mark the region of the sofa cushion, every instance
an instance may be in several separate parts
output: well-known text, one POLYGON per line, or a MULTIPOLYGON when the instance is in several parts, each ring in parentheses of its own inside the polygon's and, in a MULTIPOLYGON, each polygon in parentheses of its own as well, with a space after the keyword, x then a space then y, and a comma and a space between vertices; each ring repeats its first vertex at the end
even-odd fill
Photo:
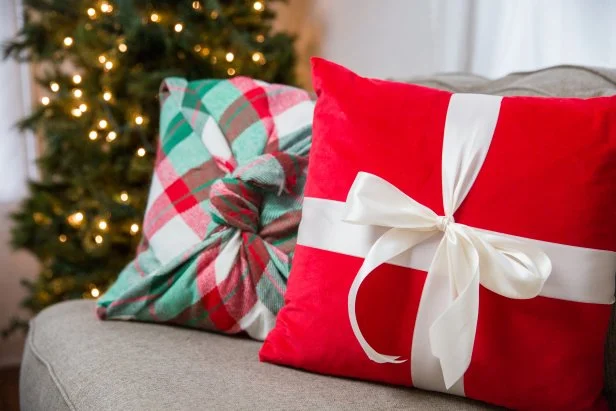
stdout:
POLYGON ((613 300, 616 246, 616 219, 607 217, 610 203, 616 195, 616 168, 606 168, 616 154, 616 137, 609 125, 615 122, 616 97, 587 99, 503 97, 448 92, 406 84, 363 78, 342 67, 322 59, 313 59, 313 80, 319 97, 315 110, 313 143, 296 253, 284 306, 260 353, 263 360, 322 373, 412 386, 466 396, 517 409, 559 407, 603 409, 603 349, 613 300), (590 256, 574 260, 591 264, 585 267, 564 261, 582 247, 590 256))
POLYGON ((479 403, 450 396, 311 374, 258 362, 257 355, 260 343, 239 337, 231 337, 169 326, 130 322, 100 321, 96 319, 94 302, 89 301, 72 301, 49 307, 32 320, 21 370, 21 406, 23 410, 126 410, 263 409, 271 410, 322 409, 343 409, 472 410, 493 408, 479 403))

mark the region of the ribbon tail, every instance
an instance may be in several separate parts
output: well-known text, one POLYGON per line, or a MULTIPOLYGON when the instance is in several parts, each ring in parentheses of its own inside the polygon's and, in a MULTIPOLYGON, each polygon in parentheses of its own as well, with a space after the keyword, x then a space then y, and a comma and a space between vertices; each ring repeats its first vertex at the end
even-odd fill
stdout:
POLYGON ((393 228, 389 230, 378 239, 368 253, 350 288, 348 299, 348 314, 353 332, 360 345, 368 357, 373 361, 379 363, 401 363, 407 360, 400 360, 400 356, 385 355, 378 352, 369 344, 363 335, 359 326, 356 314, 356 301, 358 292, 363 282, 371 272, 379 266, 395 257, 435 234, 434 232, 424 232, 420 231, 414 232, 398 228, 393 228))
POLYGON ((434 265, 430 269, 429 275, 447 275, 450 280, 451 303, 447 307, 430 326, 429 337, 432 354, 439 359, 445 385, 447 391, 463 377, 470 364, 476 334, 479 306, 479 257, 468 238, 462 233, 458 232, 453 243, 444 237, 440 255, 435 256, 434 265), (446 269, 447 273, 437 272, 446 269))

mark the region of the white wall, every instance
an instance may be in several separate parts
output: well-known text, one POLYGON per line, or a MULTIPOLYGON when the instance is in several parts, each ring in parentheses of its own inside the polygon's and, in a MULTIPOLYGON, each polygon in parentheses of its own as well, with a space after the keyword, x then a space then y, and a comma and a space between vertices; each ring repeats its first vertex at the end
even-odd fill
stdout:
MULTIPOLYGON (((0 93, 0 166, 0 328, 4 328, 9 322, 11 317, 17 314, 26 314, 18 309, 19 302, 26 293, 20 284, 20 278, 33 278, 37 270, 37 264, 33 257, 23 252, 13 252, 9 246, 11 224, 8 215, 17 208, 18 200, 26 193, 25 181, 33 164, 28 159, 28 151, 33 142, 32 138, 17 131, 14 127, 14 123, 29 111, 30 101, 30 91, 28 85, 28 69, 11 61, 0 61, 0 78, 4 80, 0 93)), ((15 33, 18 25, 17 0, 1 0, 0 5, 0 40, 4 41, 15 33)), ((7 341, 0 338, 0 367, 9 364, 16 364, 20 361, 23 342, 21 335, 15 335, 7 341)))

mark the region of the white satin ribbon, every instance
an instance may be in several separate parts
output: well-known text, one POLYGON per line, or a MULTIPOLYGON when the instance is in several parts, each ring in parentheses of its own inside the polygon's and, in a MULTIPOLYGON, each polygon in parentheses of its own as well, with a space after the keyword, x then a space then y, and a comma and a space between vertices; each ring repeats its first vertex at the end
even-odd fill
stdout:
MULTIPOLYGON (((503 296, 519 299, 533 298, 539 294, 552 269, 549 257, 535 245, 502 234, 483 231, 455 222, 453 215, 470 190, 480 170, 490 145, 500 109, 501 97, 466 94, 453 94, 448 109, 443 140, 442 183, 445 216, 439 216, 430 209, 411 198, 382 178, 363 172, 358 173, 347 197, 345 221, 356 224, 390 227, 372 246, 353 282, 348 297, 348 313, 353 331, 361 346, 371 360, 380 363, 398 363, 403 361, 399 356, 385 355, 374 350, 361 333, 355 310, 357 294, 362 282, 374 269, 441 231, 444 235, 431 263, 420 303, 416 329, 429 317, 429 344, 432 354, 439 362, 445 389, 450 389, 461 380, 470 363, 476 330, 479 306, 479 284, 503 296)), ((422 387, 421 377, 413 374, 414 385, 422 387)), ((426 381, 427 388, 435 389, 433 381, 426 381)))

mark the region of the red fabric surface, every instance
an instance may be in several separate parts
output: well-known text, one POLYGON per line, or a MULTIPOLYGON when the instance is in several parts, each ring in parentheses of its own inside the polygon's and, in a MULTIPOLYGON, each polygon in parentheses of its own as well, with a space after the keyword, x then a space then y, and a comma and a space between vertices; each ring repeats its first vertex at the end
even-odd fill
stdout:
MULTIPOLYGON (((484 229, 561 244, 616 251, 616 98, 573 99, 506 97, 502 102, 499 119, 488 155, 473 187, 455 215, 456 222, 484 229)), ((444 125, 451 93, 417 86, 362 78, 339 66, 317 58, 313 63, 314 83, 318 93, 306 196, 344 201, 358 171, 371 172, 389 181, 414 199, 442 215, 441 156, 444 125)), ((605 409, 607 405, 601 393, 603 385, 603 353, 611 306, 566 301, 541 297, 529 300, 511 300, 481 288, 478 326, 471 364, 464 378, 466 396, 515 409, 605 409)), ((323 373, 411 386, 410 361, 400 364, 378 364, 369 360, 352 333, 347 312, 348 291, 363 259, 301 246, 297 247, 283 308, 262 349, 260 359, 323 373)), ((360 288, 357 301, 357 318, 365 337, 377 351, 409 358, 416 315, 426 272, 384 264, 372 273, 360 288)))

